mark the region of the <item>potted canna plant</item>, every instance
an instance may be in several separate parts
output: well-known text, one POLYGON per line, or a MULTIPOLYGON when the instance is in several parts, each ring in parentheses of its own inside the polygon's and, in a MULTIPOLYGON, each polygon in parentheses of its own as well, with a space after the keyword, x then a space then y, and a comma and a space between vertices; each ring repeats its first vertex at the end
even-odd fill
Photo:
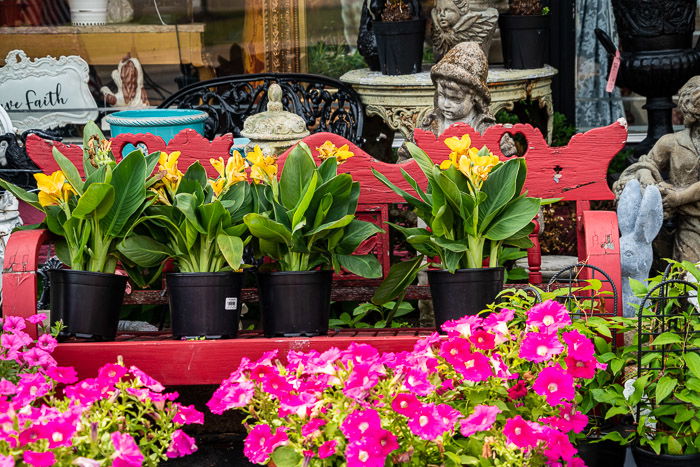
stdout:
POLYGON ((145 187, 154 181, 156 176, 148 178, 158 160, 157 152, 146 156, 139 150, 130 153, 117 163, 112 155, 109 143, 94 123, 90 122, 84 128, 84 181, 73 163, 54 147, 53 156, 60 169, 50 175, 35 174, 39 193, 28 192, 4 180, 0 180, 0 185, 25 202, 44 212, 45 218, 43 225, 60 238, 56 245, 56 251, 60 259, 71 269, 50 270, 51 290, 51 321, 63 320, 67 334, 102 340, 112 340, 116 336, 119 314, 127 279, 125 275, 115 275, 118 258, 117 245, 150 202, 145 187))
POLYGON ((523 69, 540 68, 544 66, 546 53, 548 48, 549 32, 549 8, 543 8, 540 0, 510 0, 508 13, 500 13, 499 18, 499 26, 501 34, 505 67, 511 69, 523 69))
POLYGON ((118 246, 120 253, 140 267, 155 267, 167 259, 172 259, 177 270, 166 275, 173 336, 178 337, 197 337, 216 338, 236 336, 239 323, 241 301, 240 297, 243 279, 243 249, 250 239, 243 219, 261 200, 256 189, 247 183, 246 162, 237 151, 224 163, 223 156, 209 161, 218 173, 216 179, 209 179, 203 166, 198 162, 193 163, 184 174, 178 168, 179 152, 166 153, 162 152, 159 159, 158 173, 161 178, 149 188, 156 197, 156 202, 145 211, 145 215, 135 222, 125 238, 118 246))
POLYGON ((430 269, 428 273, 438 329, 445 321, 477 313, 493 302, 504 283, 504 270, 499 266, 499 253, 506 244, 526 249, 532 245, 528 237, 533 228, 532 221, 537 214, 542 199, 529 197, 522 192, 526 174, 526 164, 524 158, 513 158, 503 163, 485 147, 479 149, 472 147, 469 135, 446 138, 445 143, 452 151, 447 159, 438 166, 416 145, 407 143, 408 150, 428 180, 427 190, 423 190, 409 174, 402 170, 404 177, 417 193, 416 197, 396 186, 380 173, 374 170, 376 177, 402 197, 414 208, 418 217, 425 222, 428 228, 408 228, 392 224, 422 256, 393 266, 387 277, 373 297, 375 304, 385 303, 402 294, 402 290, 413 281, 425 257, 438 258, 442 269, 430 269), (484 256, 488 256, 488 266, 483 268, 484 256))
POLYGON ((319 157, 324 161, 317 167, 308 146, 302 141, 289 152, 278 182, 276 160, 271 156, 264 156, 258 147, 246 157, 251 164, 251 176, 256 184, 263 185, 272 208, 263 212, 250 212, 243 219, 250 232, 258 241, 258 252, 274 261, 275 271, 260 269, 257 274, 265 336, 308 336, 325 334, 328 328, 332 272, 344 269, 363 277, 376 278, 381 276, 381 267, 375 255, 352 255, 362 241, 382 230, 374 224, 355 219, 360 187, 349 174, 337 173, 338 165, 354 154, 345 147, 337 148, 329 141, 321 147, 319 157))

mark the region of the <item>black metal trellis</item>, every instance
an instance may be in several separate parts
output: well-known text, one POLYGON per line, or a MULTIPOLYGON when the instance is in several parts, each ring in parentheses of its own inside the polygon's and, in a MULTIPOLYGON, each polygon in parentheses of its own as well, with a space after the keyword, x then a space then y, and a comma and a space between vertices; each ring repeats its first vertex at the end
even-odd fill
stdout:
MULTIPOLYGON (((667 279, 652 287, 641 302, 638 314, 638 329, 637 378, 641 377, 649 372, 658 371, 669 369, 667 364, 669 355, 690 352, 700 352, 700 347, 670 348, 666 345, 650 348, 647 344, 653 341, 663 333, 673 333, 679 335, 686 343, 700 336, 700 327, 696 327, 700 321, 700 313, 698 302, 698 284, 679 279, 667 279), (658 353, 660 357, 660 365, 656 366, 656 360, 647 356, 658 353)), ((645 405, 680 405, 689 403, 668 397, 658 404, 653 397, 654 404, 643 398, 637 406, 637 420, 639 420, 642 410, 645 405)), ((669 269, 663 276, 668 277, 669 269)))
POLYGON ((554 286, 558 289, 567 288, 567 293, 557 297, 558 301, 565 303, 570 300, 576 300, 580 305, 576 311, 569 312, 572 318, 578 318, 595 315, 601 317, 618 316, 618 292, 615 283, 605 271, 595 266, 583 263, 578 263, 564 268, 556 273, 550 280, 547 286, 547 291, 551 292, 554 286), (599 280, 602 285, 602 291, 586 290, 579 289, 588 285, 588 281, 593 279, 599 280))

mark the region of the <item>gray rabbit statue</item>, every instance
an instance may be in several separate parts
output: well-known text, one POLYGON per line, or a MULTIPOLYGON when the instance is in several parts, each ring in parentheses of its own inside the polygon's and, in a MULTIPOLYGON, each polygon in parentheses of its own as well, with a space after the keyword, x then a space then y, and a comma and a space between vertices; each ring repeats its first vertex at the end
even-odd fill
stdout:
POLYGON ((653 259, 652 243, 661 228, 663 220, 663 212, 662 199, 659 189, 654 185, 649 185, 643 190, 638 180, 632 179, 626 185, 618 201, 617 210, 619 227, 621 234, 620 241, 622 280, 623 314, 626 317, 635 317, 637 308, 641 304, 642 298, 636 297, 630 286, 630 278, 644 283, 648 278, 653 259))

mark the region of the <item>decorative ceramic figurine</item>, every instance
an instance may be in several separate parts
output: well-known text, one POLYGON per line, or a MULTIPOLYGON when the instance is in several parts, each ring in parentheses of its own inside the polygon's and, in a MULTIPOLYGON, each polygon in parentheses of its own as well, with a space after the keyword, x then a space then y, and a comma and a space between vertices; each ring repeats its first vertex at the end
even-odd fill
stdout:
POLYGON ((635 295, 631 288, 630 282, 631 278, 644 283, 648 278, 653 259, 652 242, 660 230, 663 220, 663 211, 661 195, 656 185, 649 185, 643 190, 637 180, 633 179, 625 187, 618 201, 617 210, 619 226, 621 232, 620 243, 620 249, 622 280, 623 312, 625 317, 635 317, 637 305, 641 304, 642 298, 635 295))
POLYGON ((107 104, 120 107, 143 108, 149 107, 149 100, 143 82, 144 76, 142 68, 138 59, 131 57, 129 52, 119 64, 116 70, 113 70, 111 75, 117 87, 117 92, 113 93, 109 88, 105 86, 101 88, 101 93, 105 96, 105 100, 107 104))
POLYGON ((487 8, 479 11, 470 6, 470 0, 437 0, 436 5, 431 14, 432 18, 432 41, 436 60, 440 60, 450 49, 460 42, 471 41, 479 43, 487 56, 494 33, 498 23, 498 11, 494 8, 487 8))
POLYGON ((687 260, 694 263, 700 261, 700 76, 694 76, 682 87, 679 93, 678 107, 683 117, 686 128, 680 132, 666 134, 659 139, 648 154, 642 156, 639 161, 626 169, 612 188, 619 195, 630 180, 638 179, 642 187, 653 185, 657 186, 663 198, 664 218, 676 220, 676 232, 673 244, 673 257, 677 260, 687 260))
MULTIPOLYGON (((490 93, 487 86, 488 64, 485 54, 477 42, 463 42, 458 44, 447 53, 431 70, 431 78, 436 87, 434 109, 424 120, 421 124, 421 128, 431 131, 437 136, 443 133, 445 129, 454 123, 461 122, 467 123, 479 133, 483 133, 487 128, 496 124, 495 119, 489 110, 490 98, 490 93)), ((511 156, 517 152, 512 138, 504 137, 501 142, 501 149, 505 156, 511 156)))

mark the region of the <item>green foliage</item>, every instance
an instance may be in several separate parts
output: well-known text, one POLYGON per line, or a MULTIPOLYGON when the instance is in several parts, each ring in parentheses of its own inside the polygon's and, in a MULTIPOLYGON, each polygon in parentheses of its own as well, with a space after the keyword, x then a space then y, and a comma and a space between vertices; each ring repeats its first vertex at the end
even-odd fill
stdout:
POLYGON ((334 44, 322 41, 309 47, 308 51, 309 55, 309 73, 322 75, 337 79, 347 72, 353 70, 365 67, 366 65, 363 58, 357 50, 349 53, 347 45, 334 44))
POLYGON ((317 168, 307 144, 299 143, 289 154, 279 181, 272 179, 269 185, 264 185, 266 199, 270 202, 270 209, 263 212, 252 212, 244 216, 243 220, 250 232, 259 242, 259 253, 277 261, 281 271, 303 271, 330 267, 338 272, 343 267, 354 274, 375 279, 381 276, 381 267, 375 255, 351 255, 366 238, 383 231, 374 224, 354 219, 360 191, 359 183, 353 181, 350 174, 337 174, 337 157, 329 157, 317 168))
POLYGON ((81 178, 75 165, 54 147, 53 156, 60 170, 49 176, 37 175, 39 195, 28 192, 0 178, 0 186, 47 214, 44 224, 53 233, 63 238, 58 252, 63 254, 61 259, 73 269, 97 272, 114 273, 118 257, 117 244, 127 233, 130 227, 152 201, 146 194, 146 187, 154 177, 149 177, 149 161, 158 155, 145 156, 140 150, 132 151, 117 164, 108 147, 104 145, 104 137, 96 125, 91 122, 84 129, 85 148, 84 165, 87 176, 85 180, 81 178))
POLYGON ((384 328, 388 327, 395 328, 406 327, 408 323, 393 321, 388 324, 387 319, 396 307, 396 312, 392 315, 394 319, 407 315, 414 311, 414 307, 409 302, 398 302, 390 301, 378 306, 371 303, 364 303, 359 305, 353 310, 352 314, 345 312, 341 313, 338 319, 331 319, 329 323, 330 327, 349 328, 384 328), (368 321, 371 316, 376 321, 368 321))

